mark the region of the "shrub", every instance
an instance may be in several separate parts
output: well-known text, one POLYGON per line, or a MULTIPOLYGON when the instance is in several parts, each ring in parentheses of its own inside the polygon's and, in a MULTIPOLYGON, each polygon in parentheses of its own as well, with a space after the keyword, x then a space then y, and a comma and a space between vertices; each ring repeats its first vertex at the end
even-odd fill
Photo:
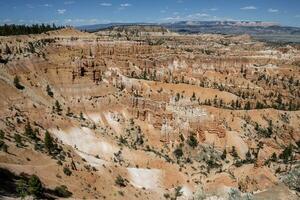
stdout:
POLYGON ((177 159, 178 159, 183 156, 183 150, 182 149, 178 147, 178 148, 175 149, 173 153, 177 159))
POLYGON ((295 190, 299 192, 300 192, 300 166, 297 166, 292 170, 284 177, 283 176, 283 181, 290 189, 295 190))
POLYGON ((198 187, 193 197, 195 200, 202 200, 206 199, 206 194, 203 189, 202 187, 198 187))
POLYGON ((187 144, 191 147, 194 148, 198 146, 198 142, 194 135, 190 135, 187 140, 187 144))
POLYGON ((72 196, 72 192, 68 191, 68 190, 67 186, 63 185, 55 187, 54 192, 56 196, 64 198, 68 198, 72 196))
POLYGON ((115 181, 115 184, 121 187, 126 187, 127 183, 126 185, 126 180, 122 177, 119 175, 118 175, 115 181))
POLYGON ((232 189, 234 188, 230 189, 228 196, 229 194, 229 199, 232 200, 238 200, 242 199, 241 192, 237 189, 232 189))
POLYGON ((175 189, 175 198, 176 200, 178 196, 179 197, 183 195, 183 192, 181 191, 182 187, 181 186, 177 186, 175 189))
POLYGON ((63 170, 64 174, 68 176, 71 176, 72 172, 68 167, 64 167, 63 170))
POLYGON ((25 88, 24 86, 20 84, 20 81, 18 76, 15 76, 14 80, 14 84, 17 89, 22 90, 25 88))

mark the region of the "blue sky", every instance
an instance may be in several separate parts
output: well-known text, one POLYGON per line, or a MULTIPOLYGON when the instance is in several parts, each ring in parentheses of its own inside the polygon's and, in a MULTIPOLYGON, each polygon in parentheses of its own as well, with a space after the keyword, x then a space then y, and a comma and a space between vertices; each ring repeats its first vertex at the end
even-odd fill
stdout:
POLYGON ((52 23, 75 26, 80 25, 115 22, 166 22, 186 20, 239 20, 276 22, 282 25, 296 26, 300 27, 300 0, 0 0, 0 24, 9 23, 23 24, 42 23, 52 23))

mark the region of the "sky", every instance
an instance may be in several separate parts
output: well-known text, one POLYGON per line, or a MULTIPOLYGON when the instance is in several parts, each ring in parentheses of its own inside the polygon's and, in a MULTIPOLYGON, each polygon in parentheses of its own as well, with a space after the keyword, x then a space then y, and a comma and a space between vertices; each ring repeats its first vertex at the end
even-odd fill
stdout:
POLYGON ((68 25, 75 26, 97 24, 116 22, 128 23, 137 22, 155 22, 194 21, 227 21, 232 20, 276 22, 282 25, 300 27, 300 0, 0 0, 0 24, 13 24, 54 23, 58 25, 68 25))

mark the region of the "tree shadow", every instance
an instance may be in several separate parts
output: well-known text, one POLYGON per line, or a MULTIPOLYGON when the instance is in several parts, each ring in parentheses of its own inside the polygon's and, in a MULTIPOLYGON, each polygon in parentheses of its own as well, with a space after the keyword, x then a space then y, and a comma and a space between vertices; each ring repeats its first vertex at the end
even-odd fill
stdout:
MULTIPOLYGON (((9 197, 16 198, 20 197, 17 190, 17 184, 19 180, 24 180, 28 182, 29 178, 30 180, 30 175, 23 173, 22 172, 19 176, 7 169, 0 167, 0 200, 2 196, 3 197, 9 197)), ((60 190, 64 187, 57 187, 61 189, 59 190, 54 189, 54 190, 47 188, 43 186, 43 191, 41 195, 36 199, 47 199, 52 200, 57 199, 60 197, 69 197, 73 194, 66 189, 68 188, 64 188, 64 190, 60 190), (66 196, 61 196, 64 195, 66 196)))

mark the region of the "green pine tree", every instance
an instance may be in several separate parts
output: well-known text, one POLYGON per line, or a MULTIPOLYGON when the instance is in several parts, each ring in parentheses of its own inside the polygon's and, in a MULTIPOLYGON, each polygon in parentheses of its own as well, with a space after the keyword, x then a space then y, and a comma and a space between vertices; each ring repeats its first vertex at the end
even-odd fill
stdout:
POLYGON ((34 175, 32 175, 29 180, 28 183, 28 190, 29 194, 30 194, 37 198, 41 197, 43 193, 43 188, 42 183, 39 178, 38 176, 34 175))
POLYGON ((48 131, 46 131, 44 139, 45 147, 49 154, 51 154, 52 151, 54 146, 53 141, 53 139, 48 131))

